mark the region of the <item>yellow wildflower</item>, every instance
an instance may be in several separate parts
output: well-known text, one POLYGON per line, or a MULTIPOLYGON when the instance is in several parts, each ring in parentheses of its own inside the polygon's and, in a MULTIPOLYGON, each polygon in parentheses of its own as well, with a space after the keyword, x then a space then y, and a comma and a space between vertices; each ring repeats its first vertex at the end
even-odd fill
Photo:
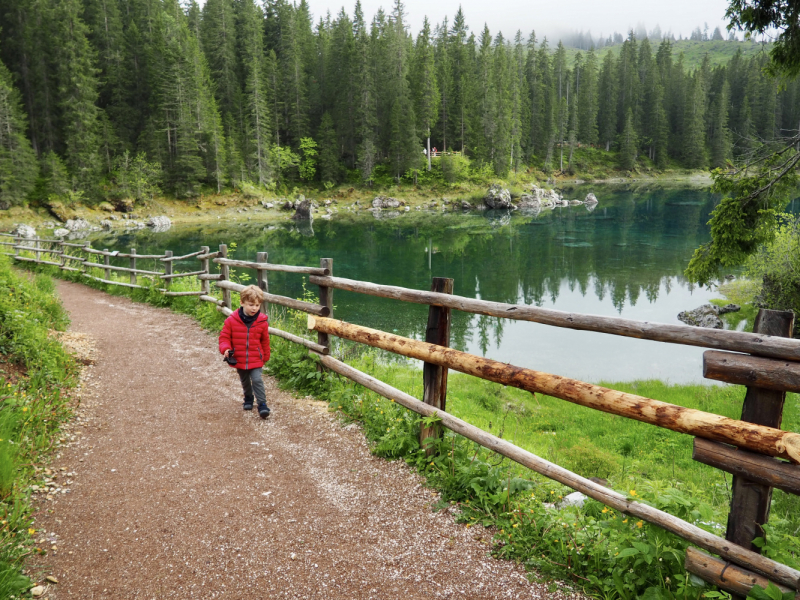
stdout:
POLYGON ((637 522, 636 525, 638 528, 642 528, 643 524, 643 520, 642 522, 641 520, 637 522))

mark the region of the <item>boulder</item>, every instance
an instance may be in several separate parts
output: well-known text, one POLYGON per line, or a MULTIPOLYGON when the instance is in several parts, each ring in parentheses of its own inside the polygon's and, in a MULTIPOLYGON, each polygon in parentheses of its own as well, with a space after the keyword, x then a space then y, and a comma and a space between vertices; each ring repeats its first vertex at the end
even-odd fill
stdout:
POLYGON ((143 229, 147 226, 144 222, 136 220, 130 220, 127 225, 128 228, 136 230, 143 229))
POLYGON ((312 219, 311 211, 312 205, 310 201, 305 199, 301 196, 302 200, 301 200, 296 204, 295 211, 291 218, 294 220, 308 220, 312 219))
POLYGON ((282 206, 281 204, 281 209, 286 211, 295 209, 295 203, 291 201, 286 201, 282 206))
POLYGON ((719 316, 730 312, 736 312, 740 310, 740 306, 733 304, 729 304, 723 307, 719 307, 711 304, 707 304, 690 311, 683 311, 678 314, 678 319, 684 323, 691 326, 720 329, 723 329, 723 323, 719 316))
POLYGON ((372 207, 375 208, 385 209, 388 208, 397 208, 402 205, 399 200, 395 198, 383 196, 377 196, 372 202, 372 207))
POLYGON ((483 200, 485 206, 490 209, 508 209, 512 208, 511 197, 509 190, 502 187, 494 183, 487 192, 483 200))
POLYGON ((517 204, 520 209, 537 208, 541 208, 541 201, 537 196, 528 194, 523 194, 517 204))
POLYGON ((25 224, 20 224, 13 230, 12 234, 25 238, 32 238, 36 237, 36 230, 32 226, 25 224))
POLYGON ((64 227, 70 231, 76 231, 87 230, 91 229, 90 223, 86 220, 80 217, 73 219, 68 219, 64 225, 64 227))
POLYGON ((62 238, 68 236, 70 232, 66 229, 64 228, 58 228, 53 231, 53 233, 54 237, 58 238, 62 238))
POLYGON ((155 232, 163 232, 169 230, 171 227, 171 221, 168 217, 164 216, 156 216, 148 219, 146 223, 147 226, 152 228, 155 232))
POLYGON ((476 207, 474 205, 468 202, 464 201, 462 201, 460 206, 462 210, 472 210, 476 207))
POLYGON ((114 206, 111 203, 107 202, 102 202, 98 205, 98 209, 105 212, 114 212, 115 210, 114 206))
POLYGON ((577 200, 570 200, 569 203, 570 206, 583 205, 584 203, 583 201, 577 200))
POLYGON ((597 204, 598 202, 597 198, 596 198, 595 194, 590 192, 586 197, 584 203, 587 204, 597 204))
POLYGON ((102 229, 107 230, 108 230, 112 229, 113 225, 112 221, 108 220, 102 220, 100 224, 102 229))
POLYGON ((588 497, 584 494, 576 491, 565 496, 562 501, 558 504, 558 508, 560 509, 572 506, 579 507, 583 507, 585 501, 588 497))

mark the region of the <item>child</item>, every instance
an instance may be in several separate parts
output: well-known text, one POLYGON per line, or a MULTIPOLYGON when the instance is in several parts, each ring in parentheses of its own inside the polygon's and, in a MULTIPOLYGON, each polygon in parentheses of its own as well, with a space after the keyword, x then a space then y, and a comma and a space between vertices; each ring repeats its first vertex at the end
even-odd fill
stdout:
POLYGON ((236 368, 244 391, 243 409, 247 411, 252 410, 254 398, 257 399, 259 416, 263 419, 267 419, 271 412, 267 405, 262 375, 262 368, 265 362, 269 360, 270 350, 267 316, 259 311, 264 295, 259 287, 251 285, 240 291, 240 308, 226 319, 219 337, 219 349, 227 363, 236 368))

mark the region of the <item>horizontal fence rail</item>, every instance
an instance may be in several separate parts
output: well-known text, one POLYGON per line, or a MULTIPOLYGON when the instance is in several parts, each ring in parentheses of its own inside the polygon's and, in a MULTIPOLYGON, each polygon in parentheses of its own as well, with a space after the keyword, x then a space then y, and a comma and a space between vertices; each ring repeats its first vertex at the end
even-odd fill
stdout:
POLYGON ((745 596, 754 585, 778 584, 783 591, 800 589, 800 572, 762 555, 751 542, 762 523, 767 523, 772 487, 800 496, 800 433, 779 429, 785 391, 800 391, 800 340, 791 339, 792 314, 760 310, 752 333, 708 329, 565 312, 531 306, 494 302, 452 295, 452 280, 434 278, 433 292, 334 277, 332 259, 321 259, 319 267, 272 264, 266 252, 258 252, 255 261, 228 259, 226 245, 213 252, 208 247, 177 257, 170 252, 146 255, 94 249, 88 242, 76 243, 0 234, 14 240, 0 243, 15 249, 14 260, 55 266, 105 284, 138 289, 150 289, 170 297, 195 297, 227 316, 233 313, 231 292, 241 292, 246 286, 232 281, 231 268, 255 269, 258 287, 264 292, 263 311, 268 314, 270 303, 307 313, 309 331, 317 332, 317 343, 271 326, 269 334, 303 346, 327 368, 423 416, 439 418, 436 425, 421 428, 421 440, 442 435, 439 424, 542 475, 581 492, 613 508, 659 526, 724 559, 717 559, 691 547, 686 552, 685 569, 735 595, 745 596), (456 371, 695 436, 692 459, 733 475, 733 500, 725 539, 562 468, 445 412, 448 369, 456 371), (703 354, 704 377, 748 387, 741 421, 529 369, 509 365, 449 348, 451 310, 634 338, 710 348, 703 354), (333 319, 333 293, 335 289, 430 306, 425 342, 333 319), (331 335, 423 361, 423 402, 330 356, 331 335), (270 293, 267 278, 269 271, 309 275, 309 281, 319 287, 319 304, 270 293), (200 290, 171 291, 173 280, 195 277, 200 290), (200 268, 179 274, 173 271, 176 261, 198 259, 200 268), (137 269, 137 259, 155 259, 155 270, 137 269), (111 279, 111 272, 128 274, 129 282, 111 279), (128 259, 128 266, 112 265, 111 260, 128 259), (104 269, 104 278, 93 276, 90 269, 104 269), (211 294, 212 282, 222 297, 211 294), (138 275, 152 282, 141 286, 138 275), (41 258, 46 255, 58 258, 59 262, 41 258), (211 262, 220 272, 211 274, 211 262))
POLYGON ((639 321, 621 318, 573 313, 525 305, 518 305, 481 300, 453 295, 371 283, 336 277, 325 277, 311 276, 309 282, 341 290, 421 304, 440 306, 475 314, 534 322, 558 327, 603 333, 641 339, 740 352, 795 361, 800 361, 800 340, 755 334, 743 332, 639 321))

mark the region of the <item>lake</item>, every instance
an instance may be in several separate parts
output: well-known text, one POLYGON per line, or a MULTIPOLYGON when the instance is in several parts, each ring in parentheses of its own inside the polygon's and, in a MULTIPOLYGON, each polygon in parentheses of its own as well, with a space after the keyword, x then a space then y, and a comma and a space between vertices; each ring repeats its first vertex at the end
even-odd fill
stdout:
MULTIPOLYGON (((336 276, 419 289, 430 289, 431 277, 453 277, 456 294, 500 302, 529 304, 562 310, 678 324, 677 314, 719 297, 719 293, 689 284, 682 273, 696 247, 710 238, 707 223, 717 198, 708 191, 693 189, 661 189, 642 191, 592 186, 600 202, 591 213, 584 205, 543 211, 539 214, 486 212, 415 211, 377 219, 365 210, 355 215, 342 211, 329 221, 317 217, 311 226, 299 226, 289 220, 260 224, 261 208, 249 210, 252 221, 174 228, 164 234, 144 231, 93 236, 93 247, 120 249, 135 247, 139 253, 159 253, 168 248, 178 255, 192 252, 202 245, 235 244, 234 258, 255 261, 256 251, 268 251, 270 263, 318 266, 320 257, 332 257, 336 276)), ((453 312, 452 345, 456 348, 525 367, 594 382, 656 378, 675 383, 702 382, 702 349, 453 312)), ((334 293, 336 318, 420 339, 424 336, 428 307, 338 291, 334 293)), ((300 298, 307 279, 297 275, 270 273, 270 292, 300 298)), ((176 264, 176 271, 197 270, 196 260, 176 264)), ((566 196, 583 198, 588 190, 579 189, 566 196)))

